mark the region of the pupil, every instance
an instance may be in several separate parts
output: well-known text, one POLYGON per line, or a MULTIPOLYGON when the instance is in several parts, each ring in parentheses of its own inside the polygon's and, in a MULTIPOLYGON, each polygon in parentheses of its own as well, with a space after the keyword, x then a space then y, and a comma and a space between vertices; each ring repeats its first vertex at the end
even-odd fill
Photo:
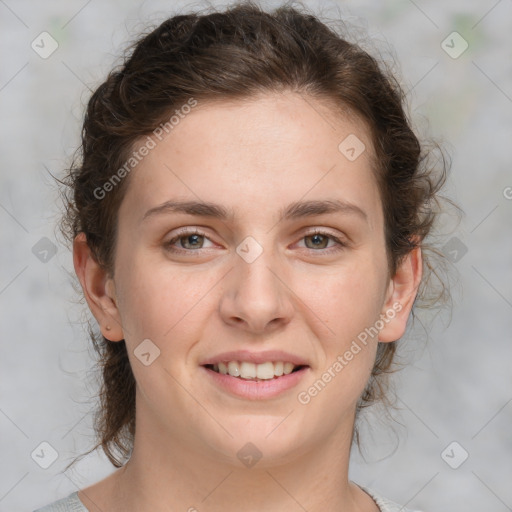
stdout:
POLYGON ((202 236, 203 235, 199 235, 195 234, 194 235, 190 235, 187 237, 186 238, 186 242, 189 243, 192 238, 193 240, 191 244, 192 245, 198 244, 198 238, 202 236))
MULTIPOLYGON (((311 235, 310 237, 312 240, 315 247, 318 247, 322 245, 322 239, 325 238, 324 235, 318 234, 314 234, 316 235, 311 235), (319 241, 320 245, 318 243, 319 241)), ((325 240, 324 243, 325 245, 325 240)))

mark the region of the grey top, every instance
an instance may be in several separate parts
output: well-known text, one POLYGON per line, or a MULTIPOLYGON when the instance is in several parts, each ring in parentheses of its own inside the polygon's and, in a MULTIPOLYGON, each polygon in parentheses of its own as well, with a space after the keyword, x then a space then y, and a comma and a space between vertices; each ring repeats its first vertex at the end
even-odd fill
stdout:
MULTIPOLYGON (((77 490, 68 496, 36 510, 33 512, 90 512, 83 504, 78 497, 77 490)), ((362 486, 358 486, 373 498, 379 508, 380 512, 422 512, 417 510, 412 510, 401 506, 377 494, 371 490, 362 486)))

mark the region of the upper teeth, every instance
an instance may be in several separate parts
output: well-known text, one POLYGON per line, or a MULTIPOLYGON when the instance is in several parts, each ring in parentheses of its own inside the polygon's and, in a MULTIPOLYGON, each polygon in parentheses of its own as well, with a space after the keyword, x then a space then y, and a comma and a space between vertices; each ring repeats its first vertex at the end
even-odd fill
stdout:
POLYGON ((228 362, 220 362, 218 364, 213 365, 213 369, 223 374, 228 374, 234 377, 240 377, 246 379, 269 379, 291 373, 296 366, 290 362, 266 362, 261 364, 257 364, 249 362, 230 361, 228 362))

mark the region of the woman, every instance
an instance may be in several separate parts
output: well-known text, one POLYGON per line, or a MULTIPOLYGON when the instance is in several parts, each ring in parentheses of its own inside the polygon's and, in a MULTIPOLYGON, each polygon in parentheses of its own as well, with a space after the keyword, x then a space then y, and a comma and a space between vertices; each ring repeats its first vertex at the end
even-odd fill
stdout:
POLYGON ((174 16, 137 42, 122 68, 112 72, 90 99, 84 123, 81 158, 65 181, 71 192, 63 228, 73 242, 74 267, 101 334, 90 333, 101 358, 104 380, 96 426, 101 446, 117 470, 106 479, 39 510, 143 511, 328 510, 389 512, 407 509, 348 479, 350 449, 357 436, 356 417, 363 407, 386 399, 386 373, 391 371, 395 350, 430 267, 421 250, 437 216, 433 207, 446 172, 429 169, 421 146, 404 113, 401 89, 365 51, 343 39, 313 16, 285 7, 269 13, 246 1, 223 12, 174 16))

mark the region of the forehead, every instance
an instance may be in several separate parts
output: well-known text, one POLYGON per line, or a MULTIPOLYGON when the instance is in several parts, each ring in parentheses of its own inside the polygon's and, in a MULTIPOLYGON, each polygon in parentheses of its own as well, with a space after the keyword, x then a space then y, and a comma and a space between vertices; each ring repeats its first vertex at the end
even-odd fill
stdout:
POLYGON ((379 195, 372 168, 372 147, 369 131, 358 118, 334 109, 331 105, 297 93, 275 93, 262 95, 245 100, 201 102, 187 114, 183 115, 167 136, 157 143, 130 174, 130 184, 123 202, 131 205, 127 212, 131 216, 141 218, 148 209, 173 198, 208 201, 225 204, 232 211, 239 212, 241 217, 250 209, 252 215, 275 214, 268 209, 281 210, 282 205, 301 200, 312 200, 336 196, 348 202, 358 203, 369 208, 379 204, 379 195))

